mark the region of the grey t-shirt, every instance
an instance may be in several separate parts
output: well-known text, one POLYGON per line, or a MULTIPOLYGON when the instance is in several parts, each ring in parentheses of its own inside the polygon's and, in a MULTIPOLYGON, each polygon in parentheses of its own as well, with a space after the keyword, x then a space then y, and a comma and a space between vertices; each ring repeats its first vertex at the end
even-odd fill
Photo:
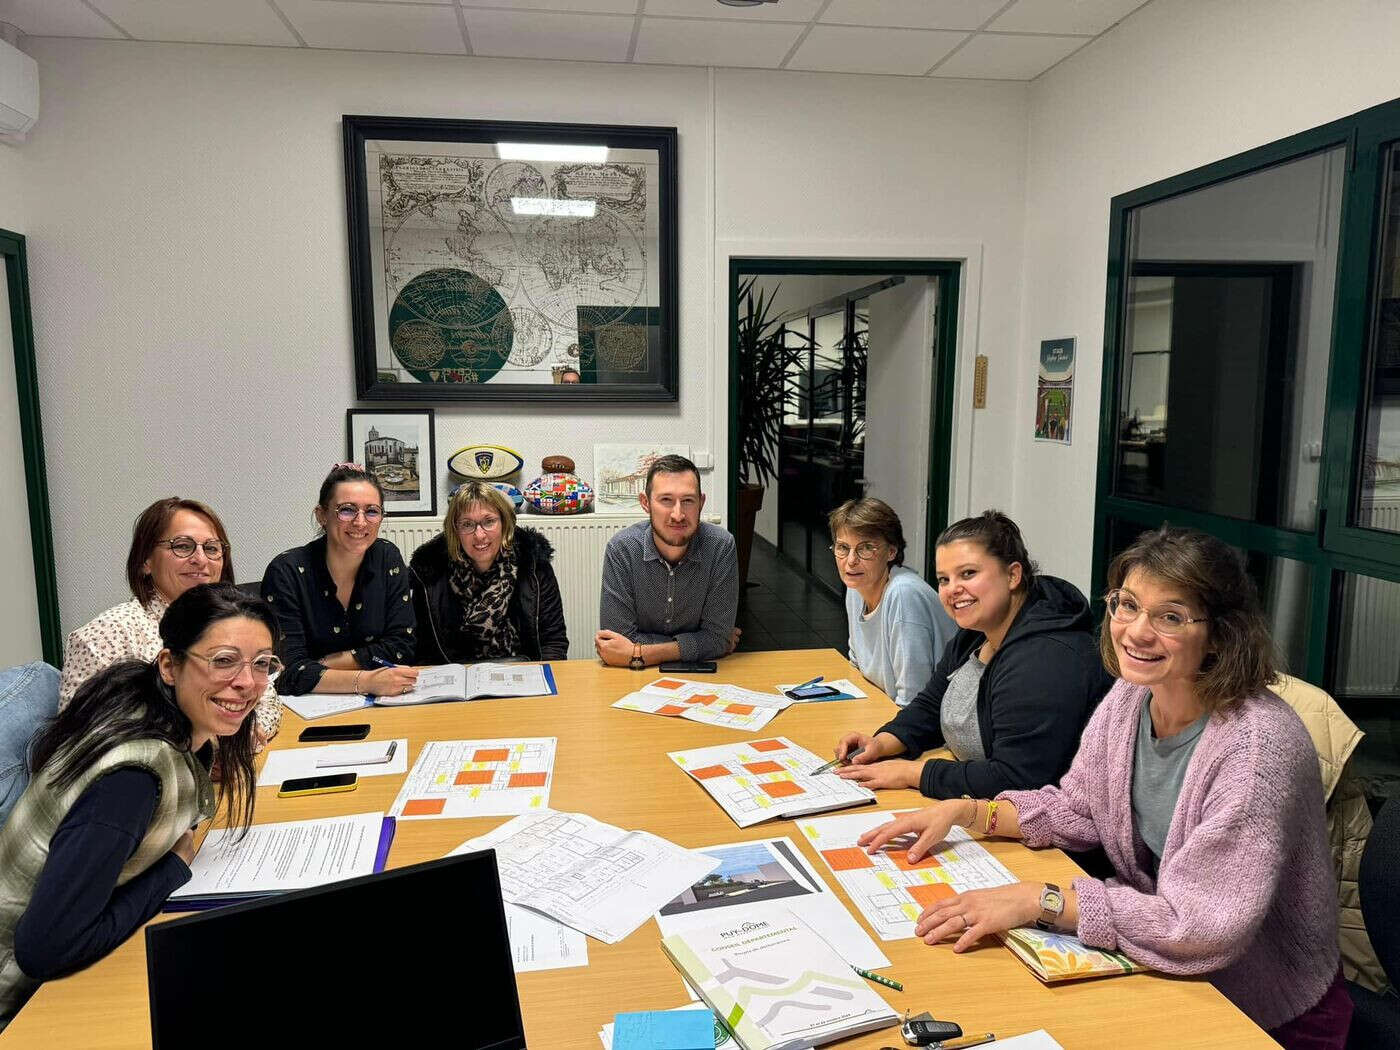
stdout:
POLYGON ((1159 739, 1155 735, 1151 721, 1149 693, 1141 709, 1135 749, 1131 796, 1134 821, 1139 833, 1156 858, 1160 860, 1180 791, 1191 759, 1209 716, 1205 714, 1173 736, 1159 739))
POLYGON ((932 588, 915 572, 903 566, 893 566, 879 605, 867 617, 861 595, 852 588, 846 591, 846 605, 850 659, 862 673, 900 706, 906 706, 928 682, 947 644, 957 629, 932 588))
POLYGON ((986 668, 974 650, 967 660, 950 675, 940 706, 940 721, 945 744, 960 761, 973 761, 986 759, 982 743, 977 707, 980 682, 986 668))

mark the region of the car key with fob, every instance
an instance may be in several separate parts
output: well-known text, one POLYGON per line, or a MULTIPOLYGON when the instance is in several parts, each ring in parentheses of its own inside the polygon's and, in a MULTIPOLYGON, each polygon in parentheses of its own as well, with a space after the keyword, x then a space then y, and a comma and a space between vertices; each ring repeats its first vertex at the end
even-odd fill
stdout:
POLYGON ((953 1022, 936 1020, 929 1015, 925 1014, 917 1017, 906 1019, 901 1026, 901 1033, 906 1043, 911 1046, 935 1046, 945 1041, 959 1038, 963 1033, 960 1025, 953 1022))

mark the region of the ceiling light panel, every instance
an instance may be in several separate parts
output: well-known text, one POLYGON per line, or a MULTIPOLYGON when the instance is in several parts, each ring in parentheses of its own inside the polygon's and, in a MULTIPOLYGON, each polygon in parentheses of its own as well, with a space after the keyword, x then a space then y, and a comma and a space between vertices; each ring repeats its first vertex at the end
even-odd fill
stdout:
POLYGON ((899 29, 870 29, 819 25, 814 27, 786 68, 802 70, 886 74, 922 75, 968 37, 966 33, 899 29))
POLYGON ((669 16, 704 19, 739 19, 747 21, 784 21, 807 23, 820 8, 822 0, 782 0, 778 3, 743 8, 727 6, 711 0, 647 0, 644 12, 645 16, 669 16))
POLYGON ((464 54, 466 50, 453 8, 449 6, 413 6, 408 4, 327 2, 323 0, 277 0, 278 6, 312 47, 375 51, 464 54))
POLYGON ((465 16, 474 51, 476 55, 585 61, 626 62, 635 21, 634 17, 464 9, 465 16))

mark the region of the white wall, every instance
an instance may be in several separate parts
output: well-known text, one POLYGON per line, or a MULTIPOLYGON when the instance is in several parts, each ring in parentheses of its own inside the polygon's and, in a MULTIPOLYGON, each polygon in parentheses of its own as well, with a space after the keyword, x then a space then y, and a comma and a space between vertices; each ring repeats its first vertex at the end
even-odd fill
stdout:
MULTIPOLYGON (((837 244, 865 256, 895 242, 927 242, 935 258, 949 242, 969 243, 985 276, 963 308, 966 331, 984 331, 983 348, 1004 364, 1014 337, 1021 245, 1019 202, 1024 192, 1025 85, 205 46, 43 39, 30 42, 44 78, 44 116, 24 148, 24 184, 63 622, 67 629, 123 596, 120 567, 135 513, 157 496, 176 492, 208 500, 227 519, 241 576, 253 576, 279 550, 308 538, 316 483, 344 448, 344 409, 354 405, 339 117, 345 112, 674 125, 680 133, 680 401, 677 405, 628 407, 438 406, 438 457, 472 441, 497 441, 519 449, 532 468, 545 453, 568 452, 590 478, 593 443, 625 433, 639 440, 681 439, 716 456, 716 471, 705 483, 715 510, 726 507, 726 332, 715 322, 717 237, 837 244)), ((1012 490, 1005 466, 988 461, 978 499, 1006 501, 1012 490)), ((988 417, 1010 422, 1012 391, 994 388, 988 417)))
POLYGON ((979 442, 978 455, 1015 469, 1013 512, 1024 528, 1029 546, 1045 569, 1087 587, 1090 576, 1110 198, 1118 194, 1337 118, 1400 95, 1394 68, 1395 41, 1400 40, 1400 6, 1380 0, 1231 0, 1154 0, 1103 37, 1031 85, 1025 219, 1024 290, 1018 346, 1018 381, 1010 427, 979 442), (1033 442, 1035 353, 1041 338, 1077 335, 1075 443, 1069 447, 1033 442))
POLYGON ((17 233, 25 233, 27 221, 23 147, 0 143, 0 228, 17 233))

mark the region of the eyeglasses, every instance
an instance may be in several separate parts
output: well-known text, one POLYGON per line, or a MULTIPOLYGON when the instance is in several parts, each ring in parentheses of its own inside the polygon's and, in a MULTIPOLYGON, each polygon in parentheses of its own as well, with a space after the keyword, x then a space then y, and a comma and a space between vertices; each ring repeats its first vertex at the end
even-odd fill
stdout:
POLYGON ((200 543, 188 536, 178 536, 171 539, 156 542, 154 546, 167 548, 177 559, 187 559, 193 556, 196 548, 202 548, 204 555, 211 560, 221 560, 227 552, 231 550, 231 545, 212 539, 200 543))
POLYGON ((383 510, 379 506, 373 505, 361 508, 349 503, 337 506, 335 511, 336 517, 342 522, 347 523, 354 522, 362 513, 366 522, 372 524, 379 521, 383 515, 383 510))
POLYGON ((479 529, 489 534, 494 532, 501 526, 501 519, 497 517, 487 517, 479 521, 459 520, 457 524, 458 531, 470 535, 479 529))
POLYGON ((194 657, 205 662, 213 679, 219 682, 231 682, 238 677, 243 667, 247 666, 254 679, 264 680, 282 670, 283 664, 277 656, 272 654, 262 654, 246 661, 236 650, 220 650, 209 656, 186 650, 186 655, 194 657))
POLYGON ((879 550, 879 544, 871 541, 865 541, 858 544, 853 548, 847 543, 838 543, 828 546, 837 559, 845 560, 854 549, 858 560, 871 560, 875 558, 879 550))
POLYGON ((1190 617, 1180 607, 1164 606, 1149 610, 1145 610, 1130 592, 1120 589, 1108 593, 1105 599, 1109 615, 1117 622, 1127 624, 1136 622, 1142 612, 1146 611, 1151 626, 1159 634, 1166 636, 1178 635, 1190 624, 1209 621, 1206 617, 1190 617))

